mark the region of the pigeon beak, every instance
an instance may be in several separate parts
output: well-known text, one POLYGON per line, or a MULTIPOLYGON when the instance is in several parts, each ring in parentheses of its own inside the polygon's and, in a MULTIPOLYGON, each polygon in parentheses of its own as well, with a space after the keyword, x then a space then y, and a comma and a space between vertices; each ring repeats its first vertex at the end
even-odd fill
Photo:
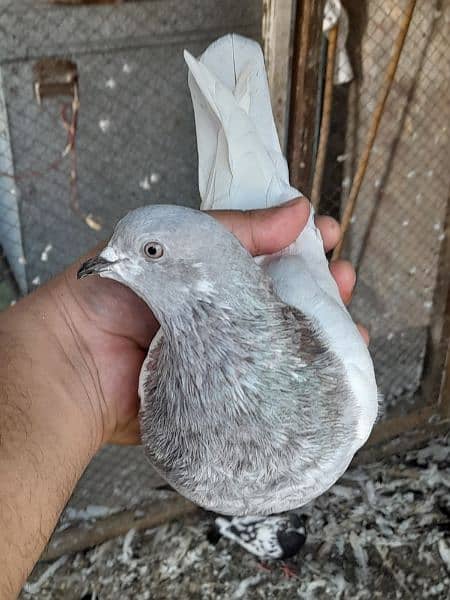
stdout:
POLYGON ((117 261, 110 261, 106 259, 100 255, 98 255, 86 261, 80 268, 77 273, 77 279, 81 279, 88 276, 92 274, 97 274, 104 271, 108 270, 110 266, 114 264, 117 261))

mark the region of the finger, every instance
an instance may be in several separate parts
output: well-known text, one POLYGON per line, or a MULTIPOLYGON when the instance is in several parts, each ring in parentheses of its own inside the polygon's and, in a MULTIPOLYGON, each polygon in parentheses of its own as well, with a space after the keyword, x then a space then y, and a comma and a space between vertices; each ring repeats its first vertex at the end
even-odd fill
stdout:
POLYGON ((306 224, 310 213, 310 202, 304 198, 300 198, 277 207, 267 209, 243 211, 208 211, 210 215, 216 218, 236 236, 252 255, 270 254, 279 251, 295 241, 306 224))
POLYGON ((370 337, 369 333, 367 329, 367 328, 360 324, 357 324, 357 327, 367 346, 368 344, 369 346, 370 337))
POLYGON ((336 246, 340 238, 341 234, 341 229, 339 224, 334 218, 327 216, 315 216, 315 223, 321 233, 324 245, 325 251, 327 252, 332 249, 336 246))
MULTIPOLYGON (((356 274, 350 262, 342 260, 338 260, 330 264, 330 269, 339 289, 340 294, 345 304, 350 302, 356 281, 356 274)), ((370 340, 370 336, 367 328, 360 324, 356 325, 367 346, 370 340)))
POLYGON ((338 286, 341 297, 344 303, 347 304, 350 302, 356 281, 356 274, 354 269, 350 262, 343 260, 338 260, 330 263, 330 270, 338 286))

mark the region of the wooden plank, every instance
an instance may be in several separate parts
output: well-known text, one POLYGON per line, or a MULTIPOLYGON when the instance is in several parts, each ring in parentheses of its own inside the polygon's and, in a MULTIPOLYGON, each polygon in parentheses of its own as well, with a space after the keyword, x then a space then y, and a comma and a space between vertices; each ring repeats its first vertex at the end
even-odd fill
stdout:
POLYGON ((297 7, 293 56, 291 100, 290 111, 288 142, 288 155, 292 184, 304 193, 309 196, 311 192, 315 156, 314 151, 318 129, 318 112, 317 108, 319 84, 321 76, 320 69, 320 60, 323 36, 322 31, 322 23, 325 0, 298 0, 297 7))
MULTIPOLYGON (((450 286, 448 283, 447 288, 447 299, 444 316, 444 321, 440 343, 443 355, 442 370, 442 376, 440 379, 440 385, 438 399, 438 405, 440 413, 445 419, 450 419, 450 286)), ((446 264, 445 276, 449 279, 450 269, 450 257, 446 264)), ((450 243, 448 239, 449 233, 447 227, 447 253, 450 254, 450 243)), ((438 366, 440 366, 439 356, 438 358, 438 366)))
POLYGON ((407 414, 381 421, 376 424, 368 441, 366 446, 373 446, 390 440, 399 435, 403 435, 406 431, 413 431, 414 429, 426 427, 430 420, 432 421, 437 412, 436 408, 431 406, 426 406, 407 414))
POLYGON ((427 358, 428 365, 424 375, 423 386, 425 396, 430 402, 437 403, 441 412, 447 416, 450 416, 450 303, 450 197, 447 203, 447 211, 444 224, 444 230, 445 236, 442 243, 439 256, 437 280, 433 300, 433 308, 430 329, 430 346, 427 358))
POLYGON ((65 5, 73 6, 80 5, 91 5, 120 4, 127 0, 47 0, 48 4, 65 5))
POLYGON ((102 543, 108 540, 125 534, 131 529, 140 530, 157 526, 169 521, 182 517, 200 510, 197 506, 180 496, 176 492, 160 493, 158 498, 155 491, 155 499, 150 503, 135 509, 121 512, 102 519, 98 519, 83 526, 78 523, 54 534, 41 557, 41 561, 53 560, 63 555, 78 552, 102 543))
POLYGON ((354 466, 371 463, 384 459, 395 454, 402 455, 414 449, 422 447, 428 442, 439 436, 445 435, 449 430, 449 423, 447 419, 434 424, 427 422, 417 429, 410 431, 404 431, 402 435, 398 435, 377 445, 366 445, 357 453, 352 462, 352 466, 354 466))
POLYGON ((274 116, 282 150, 286 150, 288 121, 289 99, 291 80, 291 68, 293 41, 293 30, 295 11, 295 0, 263 0, 263 12, 262 33, 265 57, 274 116))
POLYGON ((446 358, 440 396, 439 403, 440 412, 444 418, 450 419, 450 347, 447 348, 446 358))
POLYGON ((379 422, 374 428, 368 442, 357 454, 353 460, 352 464, 360 464, 375 461, 395 453, 403 453, 421 445, 425 442, 445 433, 450 429, 450 414, 443 414, 435 404, 422 407, 407 414, 379 422))

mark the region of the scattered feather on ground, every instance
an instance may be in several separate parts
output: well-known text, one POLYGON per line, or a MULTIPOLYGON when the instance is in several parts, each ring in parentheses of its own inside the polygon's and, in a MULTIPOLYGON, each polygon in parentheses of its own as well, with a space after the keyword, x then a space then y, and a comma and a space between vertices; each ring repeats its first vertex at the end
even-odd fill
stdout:
POLYGON ((127 536, 107 542, 93 549, 50 564, 39 565, 30 579, 28 590, 22 593, 21 599, 38 598, 42 600, 99 600, 120 599, 147 600, 173 598, 218 599, 245 598, 325 600, 332 599, 448 599, 450 583, 450 450, 447 439, 441 439, 403 457, 350 470, 329 492, 303 509, 307 519, 308 538, 305 547, 289 565, 298 575, 287 578, 278 562, 261 564, 238 546, 224 539, 214 546, 207 541, 206 532, 211 523, 211 516, 172 523, 142 532, 130 532, 127 536))

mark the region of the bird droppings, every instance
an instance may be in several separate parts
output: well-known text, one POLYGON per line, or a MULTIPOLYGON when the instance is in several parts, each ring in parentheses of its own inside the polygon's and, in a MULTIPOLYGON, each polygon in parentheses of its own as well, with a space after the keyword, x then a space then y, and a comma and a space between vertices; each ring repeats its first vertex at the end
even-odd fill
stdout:
POLYGON ((433 225, 433 229, 436 231, 439 231, 441 228, 441 223, 438 222, 433 225))
MULTIPOLYGON (((450 439, 446 436, 402 457, 393 456, 381 462, 349 470, 335 487, 302 509, 307 521, 308 537, 305 548, 287 565, 298 573, 297 578, 287 578, 282 571, 283 562, 273 561, 262 565, 256 558, 223 537, 214 546, 208 542, 206 535, 212 516, 193 517, 105 542, 95 548, 71 556, 63 563, 53 562, 54 570, 40 582, 38 592, 23 591, 21 600, 79 600, 83 598, 134 600, 161 600, 171 598, 210 600, 229 600, 233 598, 280 600, 306 599, 311 600, 393 600, 399 598, 447 600, 450 581, 450 545, 448 541, 450 506, 450 439)), ((36 584, 50 564, 39 564, 28 584, 36 584)))
POLYGON ((104 517, 114 513, 120 509, 113 509, 103 506, 92 505, 88 505, 85 509, 76 509, 72 507, 67 507, 65 511, 65 518, 71 521, 84 521, 91 520, 104 517))
MULTIPOLYGON (((135 535, 136 531, 135 529, 131 529, 124 537, 122 549, 122 552, 120 556, 120 560, 124 563, 129 563, 133 557, 132 542, 135 535)), ((143 572, 141 569, 141 574, 145 574, 146 568, 143 572)))
POLYGON ((102 132, 105 133, 109 130, 111 123, 109 119, 100 119, 98 125, 102 132))
POLYGON ((348 176, 346 176, 342 181, 342 187, 346 189, 349 188, 350 188, 351 182, 351 178, 348 176))
POLYGON ((132 70, 129 64, 128 63, 124 63, 123 68, 122 66, 122 71, 127 74, 131 73, 132 70))
POLYGON ((415 177, 416 173, 416 171, 414 170, 412 170, 407 173, 407 178, 410 179, 414 177, 415 177))
POLYGON ((145 178, 139 182, 139 186, 144 190, 149 190, 151 186, 151 184, 156 184, 160 181, 161 177, 160 174, 159 174, 155 172, 151 172, 150 177, 146 176, 145 177, 145 178))
POLYGON ((150 188, 150 182, 148 177, 146 176, 144 179, 139 182, 139 186, 144 190, 149 190, 150 188))
POLYGON ((90 213, 84 217, 85 223, 92 229, 96 231, 100 231, 102 228, 102 226, 99 220, 91 214, 90 213))
POLYGON ((438 548, 440 556, 448 571, 450 574, 450 548, 446 543, 444 539, 440 539, 438 544, 438 548))
POLYGON ((50 243, 48 244, 47 244, 41 254, 41 256, 40 258, 42 262, 48 262, 48 257, 50 252, 53 248, 52 244, 50 243))
POLYGON ((57 570, 68 560, 68 556, 64 555, 51 564, 40 576, 35 582, 31 583, 25 583, 24 589, 28 594, 33 595, 38 594, 42 585, 55 574, 57 570))
POLYGON ((240 582, 236 590, 232 595, 232 600, 237 600, 246 597, 248 591, 250 587, 255 586, 261 581, 261 575, 257 575, 248 577, 240 582))
POLYGON ((40 285, 40 276, 35 276, 32 280, 32 285, 36 286, 40 285))
POLYGON ((112 78, 110 78, 106 81, 105 86, 110 89, 114 89, 116 86, 116 81, 112 78))
POLYGON ((20 265, 26 265, 27 263, 27 261, 25 257, 23 256, 19 256, 17 260, 20 265))
POLYGON ((405 227, 409 225, 409 220, 405 220, 402 222, 402 226, 405 227))
POLYGON ((425 301, 423 305, 426 310, 430 310, 431 309, 433 305, 432 301, 425 301))

